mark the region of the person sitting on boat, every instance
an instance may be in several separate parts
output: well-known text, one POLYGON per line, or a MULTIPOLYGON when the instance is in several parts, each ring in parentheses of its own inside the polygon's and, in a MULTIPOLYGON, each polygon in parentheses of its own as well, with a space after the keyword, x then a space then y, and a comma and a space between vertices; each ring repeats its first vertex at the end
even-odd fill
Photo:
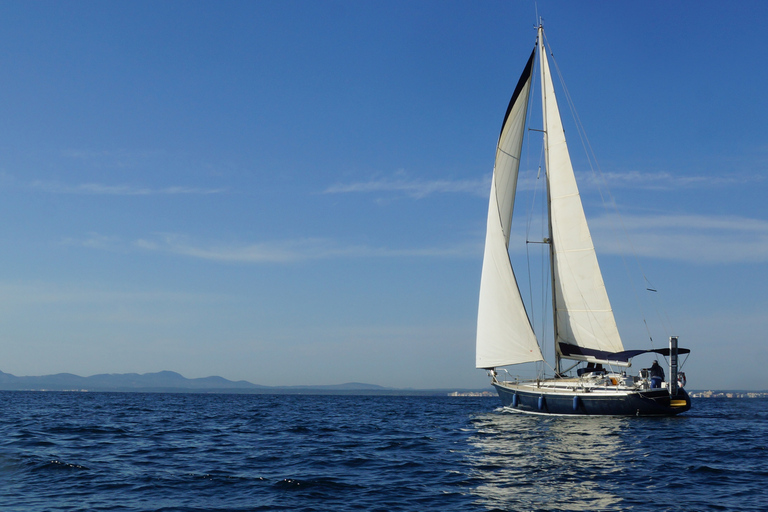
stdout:
POLYGON ((657 360, 653 362, 653 363, 650 369, 651 384, 651 388, 660 388, 662 383, 664 379, 664 372, 663 368, 659 364, 657 360))

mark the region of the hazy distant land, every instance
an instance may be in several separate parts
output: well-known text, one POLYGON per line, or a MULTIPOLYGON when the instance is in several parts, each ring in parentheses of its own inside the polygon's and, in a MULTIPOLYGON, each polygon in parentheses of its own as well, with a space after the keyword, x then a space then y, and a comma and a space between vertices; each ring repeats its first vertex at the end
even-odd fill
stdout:
POLYGON ((361 383, 350 383, 329 385, 264 386, 245 381, 233 381, 217 376, 190 379, 171 371, 163 371, 155 373, 101 374, 85 377, 67 373, 41 376, 28 376, 20 377, 0 371, 0 390, 33 391, 84 391, 105 392, 185 392, 208 393, 251 393, 274 394, 347 394, 396 395, 445 395, 451 392, 466 396, 476 393, 481 393, 486 390, 446 389, 417 390, 411 389, 389 388, 377 385, 361 383))
MULTIPOLYGON (((338 394, 361 395, 410 395, 471 397, 497 397, 495 392, 492 388, 480 389, 425 389, 393 388, 357 382, 331 385, 264 386, 242 380, 233 381, 217 376, 190 379, 172 371, 163 371, 154 373, 100 374, 87 377, 83 377, 68 373, 40 376, 28 376, 20 377, 0 371, 0 390, 11 391, 151 392, 186 393, 241 393, 264 394, 338 394)), ((697 391, 689 391, 692 398, 768 398, 768 391, 745 391, 741 390, 725 391, 697 391)))

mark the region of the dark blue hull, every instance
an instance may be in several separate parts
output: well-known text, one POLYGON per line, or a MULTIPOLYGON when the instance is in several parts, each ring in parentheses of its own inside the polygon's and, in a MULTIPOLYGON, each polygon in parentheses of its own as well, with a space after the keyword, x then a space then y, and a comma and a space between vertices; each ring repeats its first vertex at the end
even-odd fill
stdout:
POLYGON ((504 406, 527 413, 567 415, 606 415, 629 416, 673 416, 689 410, 691 406, 690 397, 684 389, 680 388, 675 396, 671 397, 667 389, 655 389, 625 393, 606 394, 596 393, 573 393, 523 390, 493 383, 504 406))

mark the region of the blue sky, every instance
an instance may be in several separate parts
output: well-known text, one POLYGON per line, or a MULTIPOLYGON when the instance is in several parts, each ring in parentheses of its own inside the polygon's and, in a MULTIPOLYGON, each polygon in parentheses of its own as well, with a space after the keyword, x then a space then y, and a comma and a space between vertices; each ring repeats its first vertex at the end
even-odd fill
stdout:
MULTIPOLYGON (((268 385, 325 384, 359 381, 398 387, 483 387, 488 382, 484 372, 474 369, 474 331, 489 185, 496 139, 507 102, 534 42, 535 3, 440 1, 206 2, 3 2, 0 6, 0 256, 0 371, 21 375, 177 371, 188 377, 216 375, 268 385)), ((685 367, 690 388, 767 388, 766 364, 768 229, 766 169, 768 162, 768 110, 765 93, 768 58, 768 4, 761 2, 576 2, 539 0, 538 5, 557 62, 646 277, 658 291, 646 315, 663 318, 666 327, 651 335, 659 347, 671 332, 694 351, 685 367)), ((637 316, 635 295, 623 288, 628 272, 638 274, 633 254, 613 242, 608 220, 576 139, 570 146, 607 285, 627 348, 646 347, 649 337, 637 316)), ((535 149, 523 169, 535 172, 539 157, 535 149)))

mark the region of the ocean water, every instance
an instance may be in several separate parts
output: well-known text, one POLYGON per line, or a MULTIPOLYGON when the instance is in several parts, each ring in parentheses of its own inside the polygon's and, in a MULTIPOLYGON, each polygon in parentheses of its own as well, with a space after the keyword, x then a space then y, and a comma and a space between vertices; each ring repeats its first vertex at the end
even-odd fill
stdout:
POLYGON ((585 418, 528 416, 503 411, 497 398, 450 397, 91 393, 0 392, 0 511, 83 511, 478 511, 764 511, 768 506, 768 399, 697 399, 691 412, 675 418, 585 418))

